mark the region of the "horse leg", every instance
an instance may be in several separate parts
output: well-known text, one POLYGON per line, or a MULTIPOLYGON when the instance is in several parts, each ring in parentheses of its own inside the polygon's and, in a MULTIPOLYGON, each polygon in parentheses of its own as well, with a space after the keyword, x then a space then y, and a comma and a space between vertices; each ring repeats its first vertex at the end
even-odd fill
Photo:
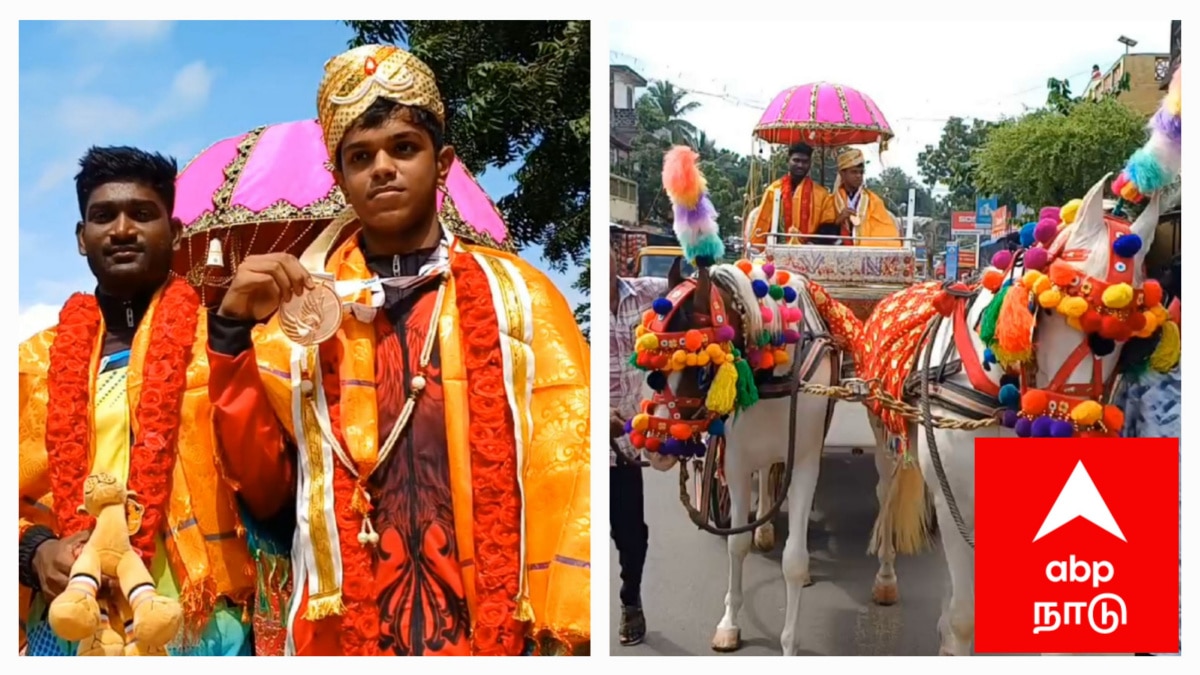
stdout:
MULTIPOLYGON (((740 629, 737 625, 737 617, 743 603, 742 583, 743 579, 743 563, 750 550, 752 537, 750 531, 727 536, 727 547, 729 558, 728 590, 725 600, 725 612, 716 630, 711 647, 718 652, 736 651, 740 646, 740 629)), ((730 499, 730 525, 735 527, 747 524, 750 507, 752 474, 735 458, 731 456, 727 459, 725 470, 730 499)))
MULTIPOLYGON (((770 479, 770 466, 757 471, 758 484, 759 488, 758 495, 758 503, 756 519, 760 519, 767 514, 773 505, 772 485, 770 479)), ((760 551, 766 553, 772 551, 775 545, 775 534, 772 522, 766 522, 754 531, 754 546, 760 551)))
MULTIPOLYGON (((974 636, 974 580, 973 576, 974 552, 956 529, 946 531, 942 539, 946 553, 951 581, 951 596, 949 604, 939 622, 939 630, 942 636, 940 655, 970 655, 974 636)), ((939 498, 937 503, 939 518, 953 522, 943 500, 939 498)))
POLYGON ((784 656, 794 656, 798 650, 797 622, 799 618, 803 588, 811 583, 809 552, 807 548, 807 537, 811 507, 813 503, 820 469, 821 449, 820 438, 815 442, 810 441, 796 451, 803 455, 797 456, 787 501, 794 506, 788 513, 789 530, 782 558, 782 569, 786 587, 786 611, 784 628, 781 635, 781 645, 784 656))
POLYGON ((895 558, 895 543, 892 530, 892 520, 888 511, 888 498, 891 487, 895 462, 886 445, 886 435, 881 422, 876 416, 868 414, 868 416, 876 441, 875 462, 878 478, 876 493, 879 506, 879 535, 877 539, 877 556, 880 566, 874 581, 872 592, 872 600, 877 604, 885 606, 895 604, 898 600, 898 582, 894 566, 895 558))
MULTIPOLYGON (((952 526, 942 528, 942 543, 947 561, 951 585, 951 596, 948 604, 944 609, 938 625, 941 638, 940 655, 970 655, 974 636, 974 550, 961 535, 950 512, 945 493, 932 466, 928 448, 922 438, 921 443, 921 466, 928 488, 934 493, 934 503, 938 521, 952 526)), ((962 484, 955 478, 963 471, 974 468, 963 460, 974 456, 958 457, 955 452, 973 453, 973 436, 960 434, 953 435, 939 430, 936 437, 948 481, 953 488, 962 484)), ((961 487, 956 487, 956 498, 965 526, 973 532, 973 503, 967 502, 962 495, 967 494, 961 487)))

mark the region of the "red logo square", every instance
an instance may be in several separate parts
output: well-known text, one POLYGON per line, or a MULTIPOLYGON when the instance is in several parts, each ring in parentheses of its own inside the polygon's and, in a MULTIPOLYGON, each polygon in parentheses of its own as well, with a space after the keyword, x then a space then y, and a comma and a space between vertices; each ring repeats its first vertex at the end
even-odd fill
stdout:
POLYGON ((990 439, 976 440, 976 509, 975 518, 976 652, 981 653, 1100 653, 1177 652, 1179 648, 1179 440, 1154 438, 990 439))

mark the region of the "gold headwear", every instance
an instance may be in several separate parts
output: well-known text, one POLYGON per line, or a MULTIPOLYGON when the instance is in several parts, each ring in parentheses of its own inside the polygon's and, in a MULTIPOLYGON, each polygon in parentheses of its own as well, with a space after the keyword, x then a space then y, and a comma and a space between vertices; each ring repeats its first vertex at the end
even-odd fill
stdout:
POLYGON ((433 114, 440 124, 444 125, 444 109, 433 72, 415 56, 394 46, 367 45, 353 49, 331 59, 325 64, 325 74, 320 85, 317 98, 318 117, 331 161, 335 160, 335 154, 348 128, 376 99, 384 97, 403 105, 422 108, 433 114))
POLYGON ((864 156, 861 150, 852 148, 845 150, 838 155, 837 160, 837 164, 839 171, 865 164, 864 156))

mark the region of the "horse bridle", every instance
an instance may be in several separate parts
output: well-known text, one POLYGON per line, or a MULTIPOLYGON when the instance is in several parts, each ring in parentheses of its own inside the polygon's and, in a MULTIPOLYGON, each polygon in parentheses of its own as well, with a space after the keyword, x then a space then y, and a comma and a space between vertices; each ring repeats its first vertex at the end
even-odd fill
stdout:
MULTIPOLYGON (((672 306, 666 314, 657 314, 646 324, 647 332, 657 335, 660 351, 682 349, 689 334, 699 333, 703 346, 729 341, 719 339, 720 334, 733 329, 728 324, 728 316, 720 293, 710 292, 708 316, 698 312, 692 315, 701 326, 683 331, 669 331, 670 322, 676 317, 683 304, 696 292, 698 284, 694 279, 686 279, 667 294, 666 299, 670 301, 672 306)), ((704 399, 677 396, 672 392, 668 381, 647 400, 643 402, 643 413, 649 416, 647 431, 668 435, 673 426, 681 424, 689 427, 694 435, 705 432, 713 420, 723 416, 706 409, 704 399), (665 405, 670 412, 668 417, 653 416, 654 408, 665 405), (693 416, 684 417, 686 411, 693 411, 693 416), (701 412, 703 417, 695 418, 701 412)), ((660 370, 668 364, 664 360, 674 357, 658 353, 652 366, 660 370)), ((697 365, 685 363, 672 369, 679 369, 697 365)))

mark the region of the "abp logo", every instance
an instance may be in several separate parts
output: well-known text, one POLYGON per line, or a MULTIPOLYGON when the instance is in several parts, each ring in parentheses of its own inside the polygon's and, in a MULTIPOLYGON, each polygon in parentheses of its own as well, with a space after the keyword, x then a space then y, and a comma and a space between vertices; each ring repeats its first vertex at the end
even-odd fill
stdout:
POLYGON ((1179 645, 1179 445, 1178 439, 980 439, 976 441, 976 651, 980 653, 1104 653, 1177 652, 1179 645))

